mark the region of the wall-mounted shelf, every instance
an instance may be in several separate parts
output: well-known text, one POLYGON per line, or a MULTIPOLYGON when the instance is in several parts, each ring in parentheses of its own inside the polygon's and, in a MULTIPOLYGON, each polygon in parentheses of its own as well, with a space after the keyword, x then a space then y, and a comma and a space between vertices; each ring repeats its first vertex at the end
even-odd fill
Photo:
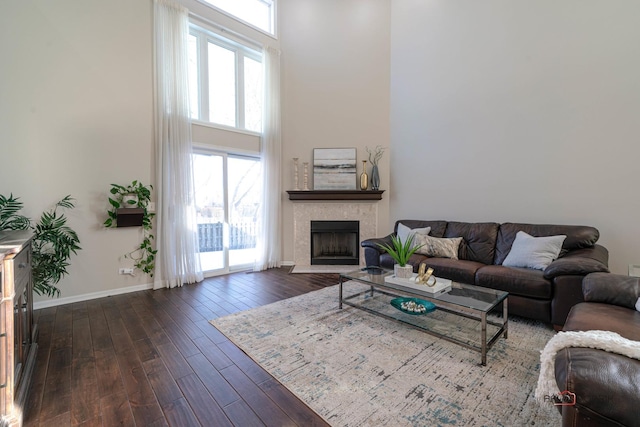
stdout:
POLYGON ((142 226, 143 223, 144 209, 140 208, 121 208, 116 210, 117 218, 117 227, 123 227, 142 226))
POLYGON ((289 194, 289 200, 296 201, 330 200, 381 200, 384 190, 318 190, 302 191, 290 190, 286 192, 289 194))

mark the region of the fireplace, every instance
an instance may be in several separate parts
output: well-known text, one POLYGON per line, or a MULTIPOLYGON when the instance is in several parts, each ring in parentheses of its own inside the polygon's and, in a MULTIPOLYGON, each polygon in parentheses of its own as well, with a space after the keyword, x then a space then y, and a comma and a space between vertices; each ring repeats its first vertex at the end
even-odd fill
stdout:
POLYGON ((310 247, 311 251, 311 265, 359 265, 359 258, 360 254, 359 245, 360 240, 359 235, 359 221, 311 221, 310 229, 311 233, 311 243, 310 247))

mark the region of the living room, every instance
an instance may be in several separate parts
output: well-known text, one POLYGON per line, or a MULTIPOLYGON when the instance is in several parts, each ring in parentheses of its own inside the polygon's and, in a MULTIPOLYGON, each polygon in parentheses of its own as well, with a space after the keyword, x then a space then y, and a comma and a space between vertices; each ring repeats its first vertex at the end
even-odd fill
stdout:
MULTIPOLYGON (((634 159, 640 148, 635 142, 638 132, 640 56, 633 43, 640 31, 634 21, 640 6, 630 0, 613 4, 594 1, 499 2, 278 0, 278 39, 251 30, 195 0, 183 0, 185 7, 225 27, 282 50, 282 263, 294 260, 293 205, 283 192, 293 188, 293 157, 311 163, 313 148, 356 147, 358 160, 367 159, 366 147, 388 146, 380 164, 383 199, 378 204, 378 235, 387 235, 396 219, 404 218, 590 225, 600 230, 600 242, 609 249, 611 272, 627 274, 629 264, 639 264, 640 243, 632 237, 638 234, 634 159)), ((110 182, 154 181, 152 4, 149 0, 105 2, 9 1, 0 6, 2 68, 0 129, 5 159, 0 176, 0 194, 20 196, 27 216, 34 217, 68 193, 77 200, 77 207, 67 215, 81 238, 82 251, 72 259, 68 276, 60 283, 61 299, 36 298, 37 308, 148 288, 150 278, 140 274, 134 277, 117 274, 124 261, 120 257, 138 242, 138 230, 108 230, 102 227, 108 207, 107 194, 110 182)))
MULTIPOLYGON (((365 147, 389 146, 380 163, 382 189, 388 190, 379 205, 379 235, 388 232, 395 219, 422 217, 477 221, 588 224, 601 230, 601 242, 610 250, 612 272, 627 273, 628 265, 637 263, 640 243, 627 237, 637 233, 634 159, 640 149, 633 141, 638 103, 633 80, 639 65, 630 44, 635 30, 627 20, 633 10, 594 4, 526 5, 522 11, 515 5, 452 6, 437 2, 418 4, 414 2, 280 2, 279 9, 283 86, 283 129, 282 190, 293 189, 293 156, 312 163, 312 148, 357 147, 359 159, 366 159, 365 147), (418 24, 432 18, 438 25, 418 24)), ((117 276, 120 258, 139 238, 135 230, 107 230, 99 226, 106 217, 108 191, 110 182, 152 181, 151 6, 143 1, 105 4, 90 3, 49 6, 14 2, 6 5, 3 50, 7 59, 3 74, 3 137, 7 162, 3 167, 2 194, 12 193, 24 201, 26 215, 35 216, 68 193, 79 201, 70 215, 72 225, 81 236, 83 249, 73 261, 63 285, 63 298, 146 284, 149 278, 117 276)), ((282 262, 293 260, 292 203, 283 197, 282 262)))

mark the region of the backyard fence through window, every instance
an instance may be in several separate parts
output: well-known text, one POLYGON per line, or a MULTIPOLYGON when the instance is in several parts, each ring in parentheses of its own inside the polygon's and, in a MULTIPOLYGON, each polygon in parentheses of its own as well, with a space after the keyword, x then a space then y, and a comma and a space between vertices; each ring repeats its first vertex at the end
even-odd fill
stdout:
MULTIPOLYGON (((199 252, 214 252, 223 250, 223 223, 219 222, 213 223, 198 224, 198 232, 199 252)), ((229 226, 229 250, 255 248, 256 244, 256 223, 242 222, 244 223, 231 223, 229 226)))

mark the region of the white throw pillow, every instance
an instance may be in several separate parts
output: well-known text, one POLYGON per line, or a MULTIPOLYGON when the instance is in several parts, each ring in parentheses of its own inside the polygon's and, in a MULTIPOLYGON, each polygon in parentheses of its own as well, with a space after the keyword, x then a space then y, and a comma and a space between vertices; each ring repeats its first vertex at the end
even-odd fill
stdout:
POLYGON ((640 312, 640 299, 639 297, 635 305, 636 310, 640 312))
POLYGON ((502 264, 503 266, 518 267, 522 267, 543 270, 559 256, 564 241, 567 237, 563 235, 540 237, 534 237, 522 231, 519 231, 513 243, 511 250, 502 264))
POLYGON ((397 236, 403 244, 411 235, 414 235, 414 244, 416 244, 416 234, 421 235, 427 235, 431 232, 431 227, 419 228, 412 229, 399 222, 397 230, 397 236))
POLYGON ((415 245, 422 245, 416 252, 416 253, 432 257, 445 258, 458 259, 458 253, 459 247, 462 241, 462 237, 450 238, 440 238, 424 235, 417 235, 414 241, 415 245))

